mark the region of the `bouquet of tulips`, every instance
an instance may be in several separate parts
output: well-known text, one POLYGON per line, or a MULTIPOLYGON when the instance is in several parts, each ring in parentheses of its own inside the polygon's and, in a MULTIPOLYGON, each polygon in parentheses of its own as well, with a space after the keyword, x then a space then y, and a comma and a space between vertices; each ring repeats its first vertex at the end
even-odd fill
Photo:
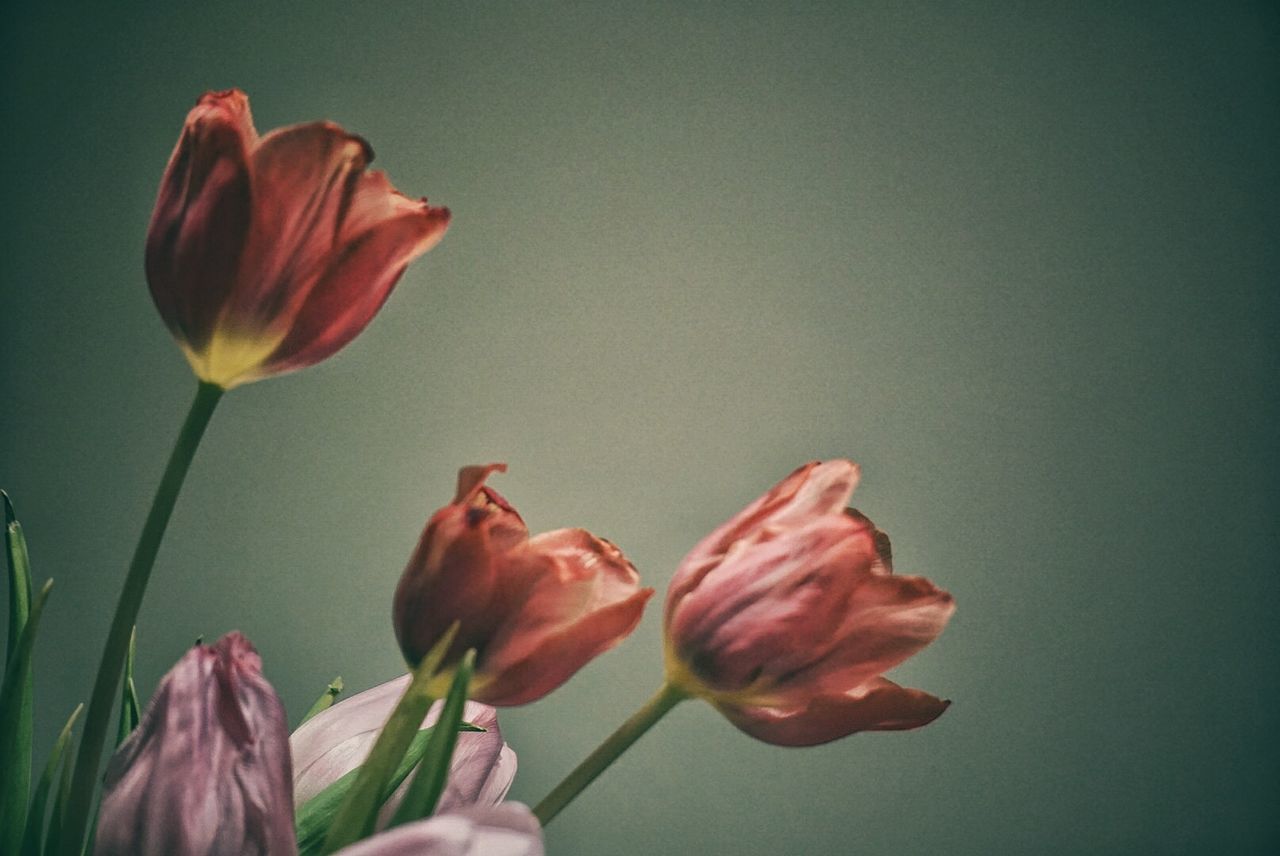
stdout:
POLYGON ((894 575, 889 540, 864 514, 846 507, 858 479, 858 467, 847 459, 806 463, 694 545, 678 568, 665 598, 663 670, 657 693, 532 809, 504 800, 516 771, 515 754, 501 736, 495 709, 540 700, 635 629, 652 594, 619 547, 580 528, 531 535, 518 511, 488 483, 504 463, 461 467, 453 499, 429 519, 396 589, 391 620, 407 674, 345 700, 335 680, 290 735, 284 710, 251 643, 237 632, 188 651, 165 676, 143 709, 133 682, 134 629, 156 555, 189 465, 220 398, 239 385, 310 366, 337 352, 370 323, 408 264, 436 244, 449 226, 450 211, 399 194, 381 172, 367 171, 372 151, 362 139, 327 121, 293 126, 258 136, 243 92, 206 93, 190 112, 162 180, 146 240, 145 272, 157 308, 199 381, 126 574, 87 709, 77 709, 63 727, 38 778, 34 776, 31 654, 51 584, 34 589, 21 525, 5 496, 10 618, 0 708, 0 855, 251 854, 541 854, 541 829, 674 705, 700 698, 753 738, 781 746, 816 745, 860 731, 914 729, 939 717, 949 702, 882 677, 939 635, 954 609, 952 597, 922 577, 894 575), (105 770, 100 763, 109 733, 116 744, 105 770))

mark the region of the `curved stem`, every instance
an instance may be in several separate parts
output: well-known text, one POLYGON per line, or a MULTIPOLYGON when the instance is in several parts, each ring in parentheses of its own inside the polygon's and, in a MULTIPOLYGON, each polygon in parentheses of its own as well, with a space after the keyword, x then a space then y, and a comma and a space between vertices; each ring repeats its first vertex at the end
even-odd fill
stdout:
POLYGON ((537 805, 533 812, 544 827, 553 819, 597 777, 678 703, 689 697, 682 691, 666 683, 638 710, 581 763, 537 805))
POLYGON ((131 636, 160 544, 190 464, 214 410, 224 391, 217 385, 201 381, 157 490, 136 547, 116 609, 95 681, 77 756, 71 788, 66 806, 61 851, 62 856, 80 856, 95 788, 102 751, 131 636))

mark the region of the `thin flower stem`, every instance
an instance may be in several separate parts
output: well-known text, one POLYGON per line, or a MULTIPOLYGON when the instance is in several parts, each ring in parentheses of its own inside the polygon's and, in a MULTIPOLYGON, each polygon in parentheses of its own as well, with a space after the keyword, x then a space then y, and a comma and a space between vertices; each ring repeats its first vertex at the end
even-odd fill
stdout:
POLYGON ((682 690, 665 683, 648 702, 639 709, 582 762, 536 806, 533 812, 544 827, 548 824, 593 781, 646 732, 677 704, 688 697, 682 690))
POLYGON ((98 671, 77 755, 73 779, 65 812, 60 856, 80 856, 96 785, 102 750, 132 633, 160 544, 187 472, 214 410, 224 391, 220 386, 202 381, 180 432, 157 490, 136 547, 116 609, 98 671))

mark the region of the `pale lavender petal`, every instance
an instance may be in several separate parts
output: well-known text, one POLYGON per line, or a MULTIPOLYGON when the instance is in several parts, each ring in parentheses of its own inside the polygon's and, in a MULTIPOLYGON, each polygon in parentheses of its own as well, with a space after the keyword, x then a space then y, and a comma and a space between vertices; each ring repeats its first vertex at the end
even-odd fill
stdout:
POLYGON ((380 834, 339 851, 339 856, 543 856, 544 852, 540 827, 536 819, 526 806, 518 803, 506 803, 493 807, 464 809, 408 824, 380 834))
MULTIPOLYGON (((408 685, 410 677, 405 675, 339 702, 302 725, 291 738, 295 769, 294 786, 294 804, 299 806, 363 762, 387 719, 408 685)), ((487 730, 483 732, 464 732, 459 734, 439 811, 478 804, 482 795, 489 805, 500 801, 510 786, 515 769, 514 753, 503 742, 494 708, 468 701, 463 712, 463 720, 487 730)), ((385 826, 412 780, 411 775, 388 800, 380 815, 379 827, 385 826)), ((423 720, 422 727, 429 727, 438 720, 443 702, 436 702, 423 720)))
POLYGON ((290 738, 294 775, 294 805, 301 805, 364 760, 377 734, 408 685, 411 677, 407 674, 338 702, 300 726, 290 738))
POLYGON ((516 754, 509 746, 499 740, 497 756, 491 759, 485 758, 485 764, 459 763, 457 754, 455 754, 451 777, 436 809, 439 814, 470 806, 484 807, 500 804, 512 785, 517 766, 516 754))

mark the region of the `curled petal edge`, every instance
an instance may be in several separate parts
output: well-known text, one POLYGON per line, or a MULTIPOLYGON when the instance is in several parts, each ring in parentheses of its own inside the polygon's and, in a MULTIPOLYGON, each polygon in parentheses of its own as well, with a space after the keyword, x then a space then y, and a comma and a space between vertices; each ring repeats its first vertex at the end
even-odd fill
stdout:
POLYGON ((906 688, 884 678, 876 678, 854 693, 813 698, 806 706, 789 710, 736 704, 720 701, 715 702, 718 709, 740 730, 766 743, 791 747, 815 746, 863 731, 911 730, 929 724, 942 715, 951 703, 921 690, 906 688))

